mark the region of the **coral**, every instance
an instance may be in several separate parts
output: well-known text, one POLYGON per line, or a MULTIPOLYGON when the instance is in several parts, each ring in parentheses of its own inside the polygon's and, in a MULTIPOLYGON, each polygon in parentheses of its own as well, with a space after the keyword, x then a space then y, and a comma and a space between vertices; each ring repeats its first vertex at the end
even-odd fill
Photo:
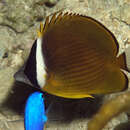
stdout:
POLYGON ((109 101, 102 105, 102 106, 99 111, 88 124, 88 130, 101 130, 107 123, 109 121, 114 117, 121 113, 125 111, 128 111, 130 108, 130 92, 128 92, 123 94, 122 94, 109 101))

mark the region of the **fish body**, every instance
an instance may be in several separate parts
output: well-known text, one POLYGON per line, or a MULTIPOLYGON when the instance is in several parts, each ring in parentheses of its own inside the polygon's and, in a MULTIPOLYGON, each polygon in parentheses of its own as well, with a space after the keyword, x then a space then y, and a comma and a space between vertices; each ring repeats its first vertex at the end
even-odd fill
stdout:
POLYGON ((45 122, 47 121, 47 118, 45 114, 45 110, 44 101, 43 94, 40 92, 33 92, 35 93, 31 94, 27 100, 25 108, 25 114, 24 118, 25 130, 43 130, 45 122))
POLYGON ((126 57, 125 52, 118 57, 117 57, 119 50, 119 45, 114 35, 103 25, 99 22, 92 18, 86 16, 64 13, 66 14, 58 13, 60 14, 55 13, 50 20, 48 16, 43 27, 41 23, 40 30, 38 33, 39 37, 34 43, 29 56, 24 72, 34 86, 40 86, 41 89, 46 92, 54 95, 66 98, 77 98, 92 97, 91 94, 105 94, 122 91, 128 88, 128 79, 126 75, 122 70, 130 71, 129 70, 126 64, 126 57))

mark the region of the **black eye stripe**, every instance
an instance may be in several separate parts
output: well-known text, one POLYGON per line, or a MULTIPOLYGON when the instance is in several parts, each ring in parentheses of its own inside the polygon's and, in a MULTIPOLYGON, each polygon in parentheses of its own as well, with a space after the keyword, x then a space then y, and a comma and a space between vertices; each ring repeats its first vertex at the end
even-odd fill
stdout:
POLYGON ((37 45, 37 41, 36 39, 32 47, 28 58, 24 72, 30 81, 34 86, 39 88, 36 77, 37 77, 36 68, 36 51, 37 45))

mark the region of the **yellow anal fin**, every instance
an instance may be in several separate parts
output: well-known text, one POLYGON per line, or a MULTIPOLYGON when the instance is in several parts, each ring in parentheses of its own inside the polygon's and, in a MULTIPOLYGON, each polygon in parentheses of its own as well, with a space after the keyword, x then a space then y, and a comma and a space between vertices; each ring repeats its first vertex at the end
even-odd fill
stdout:
POLYGON ((90 95, 86 95, 87 98, 94 98, 94 96, 90 95))
MULTIPOLYGON (((78 95, 72 95, 74 94, 69 95, 65 94, 67 95, 59 95, 60 97, 72 99, 76 99, 89 98, 93 98, 94 100, 94 97, 93 96, 88 94, 82 95, 78 94, 80 95, 76 94, 78 95)), ((58 96, 58 95, 57 94, 57 96, 58 96)))

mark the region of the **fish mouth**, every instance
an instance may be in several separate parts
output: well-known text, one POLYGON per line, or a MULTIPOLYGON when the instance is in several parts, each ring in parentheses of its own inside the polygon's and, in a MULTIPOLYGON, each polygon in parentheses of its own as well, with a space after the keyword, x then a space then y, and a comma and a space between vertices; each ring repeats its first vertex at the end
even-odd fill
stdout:
POLYGON ((33 85, 27 77, 24 72, 25 66, 24 64, 14 75, 15 81, 20 82, 27 84, 31 86, 33 86, 33 85))

